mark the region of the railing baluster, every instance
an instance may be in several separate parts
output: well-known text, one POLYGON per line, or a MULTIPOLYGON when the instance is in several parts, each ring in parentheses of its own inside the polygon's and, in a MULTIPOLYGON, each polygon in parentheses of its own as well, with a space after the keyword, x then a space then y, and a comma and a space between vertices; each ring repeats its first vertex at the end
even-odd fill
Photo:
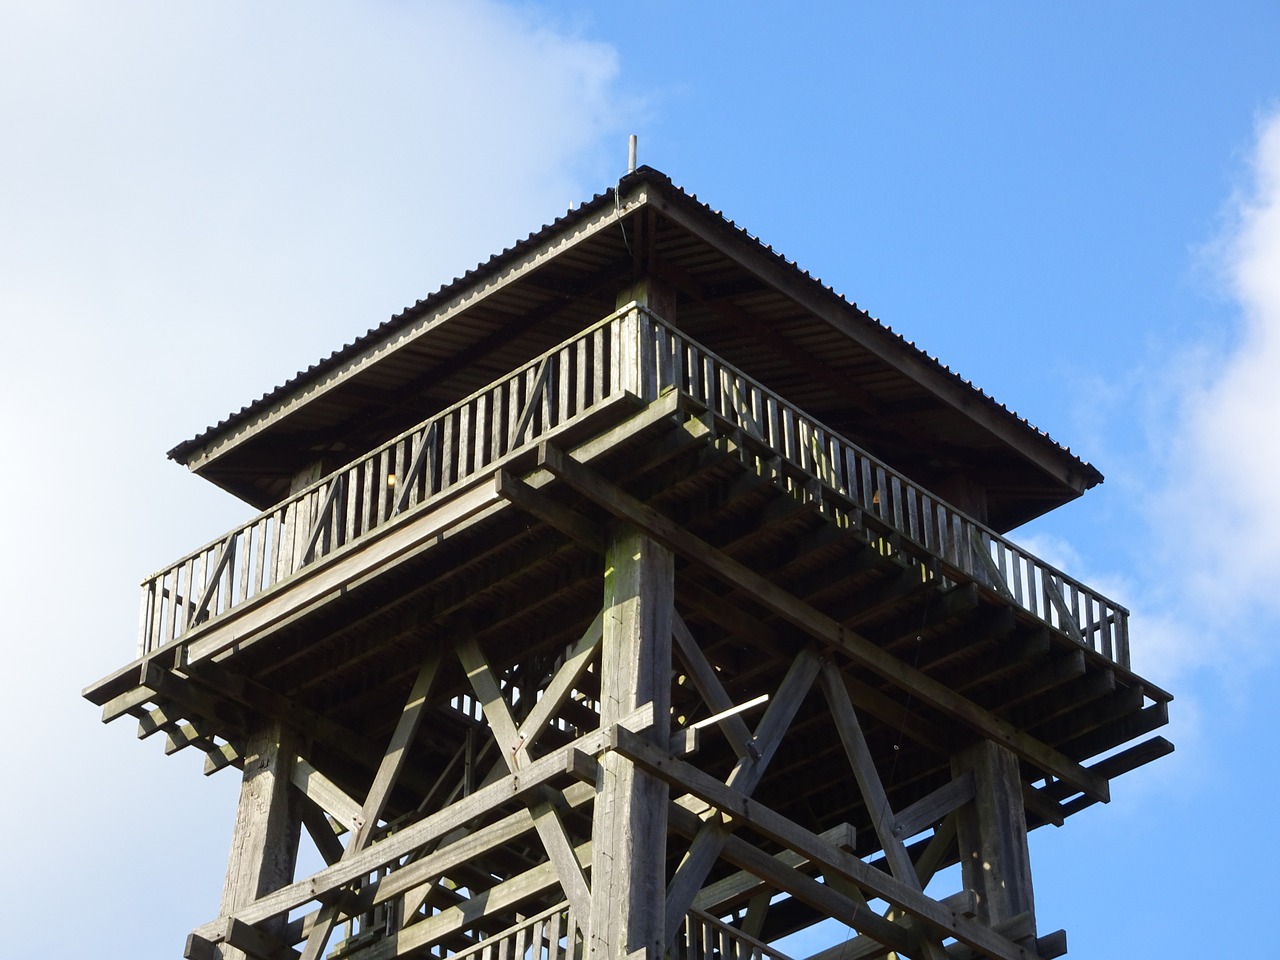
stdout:
MULTIPOLYGON (((189 555, 143 583, 139 636, 144 654, 184 634, 200 605, 199 620, 208 620, 266 590, 303 567, 380 527, 389 517, 407 511, 512 452, 512 443, 528 444, 626 386, 651 399, 670 384, 769 447, 803 472, 783 470, 779 477, 789 490, 802 485, 804 472, 851 500, 855 508, 879 519, 869 540, 895 543, 911 563, 932 557, 942 561, 948 583, 967 576, 1008 591, 1016 604, 1125 666, 1128 658, 1127 612, 1044 564, 938 500, 642 308, 632 307, 608 318, 297 494, 217 542, 189 555)), ((750 460, 761 470, 768 455, 754 451, 750 460)), ((844 508, 832 504, 833 518, 843 523, 844 508)))
POLYGON ((156 589, 155 580, 143 583, 139 614, 139 629, 137 641, 137 654, 139 658, 145 655, 148 649, 148 641, 152 623, 156 589))

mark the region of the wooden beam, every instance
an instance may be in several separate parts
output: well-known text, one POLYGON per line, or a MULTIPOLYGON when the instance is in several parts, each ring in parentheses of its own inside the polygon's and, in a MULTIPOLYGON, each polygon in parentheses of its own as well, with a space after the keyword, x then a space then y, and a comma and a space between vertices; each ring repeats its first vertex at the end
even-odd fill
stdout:
MULTIPOLYGON (((868 909, 860 897, 852 898, 828 882, 820 882, 739 837, 725 833, 723 849, 724 859, 776 889, 787 893, 826 916, 834 918, 860 931, 876 936, 886 943, 904 952, 913 951, 915 942, 902 927, 885 919, 868 909)), ((673 803, 670 813, 673 826, 682 833, 693 836, 699 835, 704 826, 696 815, 673 803)))
POLYGON ((931 825, 938 823, 960 806, 973 798, 974 786, 972 775, 965 774, 950 781, 897 813, 892 830, 895 836, 906 840, 931 825))
POLYGON ((498 494, 528 513, 569 536, 576 542, 594 553, 603 554, 606 544, 605 534, 598 526, 575 511, 546 496, 505 470, 499 470, 495 478, 495 489, 498 494))
POLYGON ((1005 745, 1018 756, 1042 770, 1070 782, 1089 795, 1105 802, 1109 797, 1108 783, 1076 762, 895 657, 801 601, 793 595, 699 539, 668 518, 646 506, 551 444, 540 446, 540 465, 616 516, 639 527, 680 554, 704 566, 727 583, 751 594, 759 604, 861 665, 910 692, 912 696, 993 741, 1005 745))
MULTIPOLYGON (((592 831, 595 858, 587 929, 588 960, 616 960, 642 950, 659 957, 663 946, 668 792, 666 782, 638 768, 628 759, 611 750, 600 758, 592 831)), ((601 730, 611 729, 623 715, 646 706, 656 718, 648 739, 665 751, 669 743, 674 563, 670 551, 626 524, 613 528, 605 557, 600 682, 601 730)))
MULTIPOLYGON (((288 912, 315 900, 324 898, 366 876, 448 834, 452 831, 494 811, 558 778, 564 777, 574 768, 573 755, 575 751, 594 754, 608 745, 615 732, 594 732, 533 762, 519 773, 500 778, 444 809, 385 837, 359 853, 304 879, 260 897, 251 903, 234 911, 233 916, 252 925, 288 912)), ((219 920, 196 929, 196 933, 206 937, 215 935, 219 920)))
MULTIPOLYGON (((297 743, 291 732, 278 722, 266 724, 250 736, 246 747, 245 766, 220 913, 227 915, 290 883, 295 868, 300 832, 300 796, 289 788, 289 768, 297 752, 297 743)), ((260 933, 278 940, 283 933, 283 918, 274 918, 265 923, 260 933)), ((224 960, 235 960, 249 956, 246 952, 233 947, 223 951, 224 960)))
POLYGON ((952 760, 953 775, 971 774, 974 782, 974 799, 957 811, 957 828, 962 879, 966 888, 977 894, 980 917, 989 924, 996 924, 1024 914, 1031 918, 1031 934, 1026 943, 1033 945, 1035 927, 1032 877, 1020 773, 1017 758, 1008 750, 987 740, 979 740, 956 754, 952 760))
POLYGON ((305 758, 297 757, 291 766, 290 777, 292 783, 317 809, 331 816, 347 830, 352 830, 360 816, 361 805, 335 784, 317 770, 305 758))
MULTIPOLYGON (((439 669, 439 653, 430 653, 426 657, 416 677, 369 790, 351 829, 342 859, 347 859, 367 846, 385 809, 386 803, 404 765, 411 745, 417 733, 431 688, 439 669)), ((338 914, 336 907, 326 905, 317 923, 311 930, 302 954, 302 960, 317 960, 324 951, 338 914)))
MULTIPOLYGON (((376 771, 375 760, 384 754, 384 748, 318 711, 312 710, 252 679, 211 661, 203 661, 184 668, 190 676, 190 686, 199 688, 210 695, 215 692, 231 702, 240 704, 265 717, 277 720, 304 736, 313 735, 354 765, 376 771)), ((405 771, 406 782, 425 793, 431 782, 416 770, 405 771)))
MULTIPOLYGON (((555 889, 560 881, 553 863, 543 863, 515 877, 497 884, 437 914, 402 927, 394 937, 382 938, 365 948, 355 950, 345 955, 346 960, 391 960, 411 953, 473 926, 485 916, 502 913, 555 889)), ((589 865, 592 861, 592 845, 587 841, 573 849, 574 858, 589 865)), ((579 914, 576 921, 579 926, 586 926, 586 918, 579 914)))
POLYGON ((570 649, 563 664, 542 691, 541 695, 520 725, 516 733, 516 740, 527 754, 529 746, 535 743, 554 715, 561 707, 597 654, 603 634, 603 609, 595 618, 578 641, 570 649))
POLYGON ((895 828, 897 822, 857 717, 838 669, 831 662, 823 663, 820 677, 821 685, 831 710, 831 717, 846 753, 892 875, 901 881, 919 888, 913 865, 895 828))
MULTIPOLYGON (((895 879, 918 891, 922 889, 913 864, 896 829, 896 819, 839 671, 828 661, 822 665, 821 684, 831 709, 831 715, 851 766, 891 873, 895 879)), ((920 933, 921 953, 929 960, 946 960, 940 939, 923 929, 920 933)))
POLYGON ((829 871, 845 877, 872 897, 882 898, 921 920, 937 934, 955 938, 988 953, 997 960, 1036 960, 1031 953, 995 934, 986 926, 963 917, 917 890, 868 865, 853 855, 836 849, 807 830, 696 768, 657 749, 629 731, 619 729, 617 733, 617 750, 674 786, 689 792, 720 810, 723 815, 740 820, 758 834, 797 852, 829 871))
POLYGON ((688 670, 695 687, 714 715, 724 715, 717 722, 733 750, 739 759, 749 756, 754 747, 752 736, 740 714, 731 712, 735 705, 683 619, 677 613, 673 613, 672 622, 673 633, 681 659, 688 670))
MULTIPOLYGON (((744 870, 702 887, 693 901, 692 909, 703 910, 715 914, 720 914, 736 905, 744 899, 768 892, 767 883, 754 874, 744 870)), ((822 839, 842 849, 853 851, 855 847, 856 834, 853 827, 846 822, 819 834, 822 839)), ((810 864, 808 860, 794 851, 784 850, 772 856, 783 866, 793 869, 801 869, 810 864)))
MULTIPOLYGON (((474 637, 467 637, 457 644, 456 651, 476 695, 481 702, 485 719, 499 748, 499 753, 512 775, 517 775, 530 758, 526 746, 522 741, 499 686, 474 637)), ((529 808, 540 839, 556 870, 567 898, 581 915, 589 911, 591 894, 580 864, 573 855, 573 848, 557 810, 551 803, 535 801, 529 808)))
MULTIPOLYGON (((820 668, 819 659, 812 650, 802 650, 795 658, 757 727, 753 741, 754 751, 739 759, 723 787, 749 796, 758 785, 820 668)), ((674 938, 686 913, 722 851, 729 834, 720 822, 708 821, 694 839, 689 850, 678 867, 667 889, 665 946, 674 938)))
MULTIPOLYGON (((863 934, 810 955, 806 960, 879 960, 891 952, 891 947, 871 936, 863 934)), ((939 902, 945 907, 965 916, 971 915, 972 896, 965 891, 948 896, 939 902)), ((901 925, 905 931, 919 934, 920 926, 910 915, 893 921, 901 925)))

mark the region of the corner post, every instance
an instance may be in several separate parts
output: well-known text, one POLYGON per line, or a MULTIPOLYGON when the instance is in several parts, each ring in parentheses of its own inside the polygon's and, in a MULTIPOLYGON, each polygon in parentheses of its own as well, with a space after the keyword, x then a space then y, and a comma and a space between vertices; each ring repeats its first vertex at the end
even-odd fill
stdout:
MULTIPOLYGON (((613 750, 602 756, 597 780, 592 839, 591 916, 587 928, 588 960, 618 960, 640 951, 653 960, 663 955, 668 787, 613 750)), ((674 566, 671 552, 627 525, 614 529, 606 554, 600 693, 601 728, 607 729, 643 705, 652 704, 654 722, 648 736, 655 745, 666 750, 669 740, 671 642, 674 566)))
POLYGON ((989 925, 996 925, 1024 914, 1030 914, 1031 930, 1035 930, 1033 889, 1025 814, 1018 760, 1013 753, 989 740, 984 739, 959 750, 952 760, 953 776, 972 773, 975 792, 974 799, 957 812, 957 834, 964 887, 977 895, 978 916, 989 925))
MULTIPOLYGON (((246 747, 243 778, 221 907, 223 916, 294 880, 301 824, 301 804, 299 795, 290 785, 291 768, 299 745, 294 734, 277 722, 266 724, 250 737, 246 747)), ((224 960, 239 960, 248 956, 240 950, 222 946, 224 960)), ((280 928, 274 931, 264 924, 266 932, 284 936, 284 917, 271 923, 280 928)))
MULTIPOLYGON (((669 339, 661 327, 655 336, 650 335, 648 321, 639 310, 633 310, 622 321, 622 353, 620 359, 622 374, 622 387, 647 400, 656 400, 662 388, 669 385, 673 379, 669 361, 669 339)), ((633 301, 658 317, 670 322, 675 319, 676 297, 674 289, 646 274, 617 293, 616 308, 620 309, 633 301)))

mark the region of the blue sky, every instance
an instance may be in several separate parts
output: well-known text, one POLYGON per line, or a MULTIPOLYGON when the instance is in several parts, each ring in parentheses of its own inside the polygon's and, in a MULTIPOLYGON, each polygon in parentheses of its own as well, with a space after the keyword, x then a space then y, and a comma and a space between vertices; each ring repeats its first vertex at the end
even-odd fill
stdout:
POLYGON ((1112 802, 1032 837, 1041 928, 1067 927, 1074 957, 1200 957, 1212 950, 1274 956, 1247 938, 1280 892, 1266 865, 1280 850, 1270 819, 1276 793, 1280 511, 1273 490, 1280 391, 1280 8, 1273 3, 885 4, 297 3, 193 5, 157 0, 12 0, 0 6, 0 375, 0 427, 8 452, 0 478, 9 542, 0 579, 11 680, 1 707, 9 785, 0 798, 11 832, 1 890, 12 916, 0 937, 4 955, 178 956, 186 931, 215 915, 237 785, 231 775, 202 779, 197 756, 165 757, 124 723, 102 728, 78 689, 132 657, 140 577, 247 517, 244 507, 164 459, 163 452, 619 177, 629 133, 639 134, 641 156, 1099 467, 1108 482, 1015 538, 1132 608, 1135 663, 1172 693, 1175 755, 1115 783, 1112 802))

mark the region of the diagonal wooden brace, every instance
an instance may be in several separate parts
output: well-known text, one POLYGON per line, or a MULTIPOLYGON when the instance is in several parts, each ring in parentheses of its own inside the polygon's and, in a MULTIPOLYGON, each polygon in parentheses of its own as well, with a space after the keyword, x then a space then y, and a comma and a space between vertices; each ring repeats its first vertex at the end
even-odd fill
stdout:
POLYGON ((539 449, 540 465, 601 507, 632 524, 676 552, 700 564, 728 584, 752 596, 755 601, 834 650, 907 691, 918 700, 968 726, 973 731, 1010 749, 1015 755, 1102 802, 1109 800, 1109 781, 1085 767, 879 647, 723 553, 550 444, 543 443, 539 449))

